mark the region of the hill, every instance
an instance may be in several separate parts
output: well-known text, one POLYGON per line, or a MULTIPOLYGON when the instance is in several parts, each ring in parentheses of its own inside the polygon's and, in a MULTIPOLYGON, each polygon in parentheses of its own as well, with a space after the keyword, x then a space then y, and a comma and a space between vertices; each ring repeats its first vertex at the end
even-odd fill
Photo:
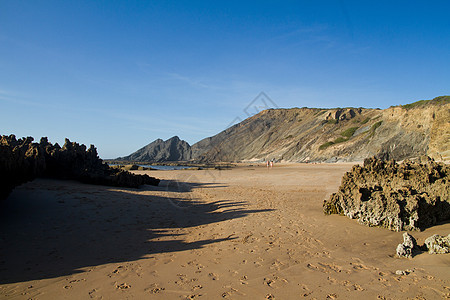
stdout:
POLYGON ((324 109, 314 108, 271 109, 265 110, 211 137, 206 138, 191 146, 175 137, 167 141, 157 140, 121 160, 154 161, 192 160, 204 162, 225 161, 254 161, 272 159, 281 161, 310 162, 361 161, 370 156, 400 160, 426 154, 438 160, 450 160, 450 96, 444 96, 429 100, 423 100, 407 105, 391 107, 387 109, 345 108, 324 109))
POLYGON ((165 141, 158 139, 145 146, 133 153, 127 156, 123 157, 117 158, 117 160, 128 161, 137 161, 135 162, 144 161, 148 162, 151 161, 155 162, 176 161, 185 161, 191 159, 191 147, 186 141, 182 140, 177 136, 175 136, 165 141))

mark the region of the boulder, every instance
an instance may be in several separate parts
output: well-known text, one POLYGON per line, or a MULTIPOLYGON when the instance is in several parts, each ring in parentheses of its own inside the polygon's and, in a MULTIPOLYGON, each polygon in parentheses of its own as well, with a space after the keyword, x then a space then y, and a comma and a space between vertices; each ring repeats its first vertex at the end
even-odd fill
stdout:
POLYGON ((441 236, 436 234, 427 238, 425 241, 425 245, 428 251, 428 253, 433 254, 442 254, 449 253, 450 251, 450 234, 447 236, 441 236))
POLYGON ((398 245, 396 250, 397 256, 402 257, 409 258, 413 256, 414 249, 415 251, 417 247, 417 245, 416 241, 414 237, 407 233, 403 233, 403 243, 399 244, 398 245))
POLYGON ((329 199, 324 201, 323 208, 325 214, 341 214, 353 219, 357 219, 362 225, 384 227, 394 231, 411 230, 420 230, 443 221, 450 221, 450 188, 449 181, 450 167, 443 163, 438 163, 428 157, 422 157, 417 161, 405 160, 401 165, 392 160, 387 161, 374 157, 365 160, 363 166, 357 165, 353 166, 352 170, 344 175, 340 186, 337 192, 332 194, 329 199))

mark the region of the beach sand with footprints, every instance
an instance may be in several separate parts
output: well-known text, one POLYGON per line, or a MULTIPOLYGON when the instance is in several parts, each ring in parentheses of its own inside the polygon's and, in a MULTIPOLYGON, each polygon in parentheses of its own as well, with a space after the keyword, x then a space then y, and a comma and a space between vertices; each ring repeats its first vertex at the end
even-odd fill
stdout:
MULTIPOLYGON (((115 188, 82 184, 74 181, 39 179, 16 188, 2 207, 0 218, 0 299, 304 299, 444 299, 450 297, 450 255, 420 254, 411 259, 395 258, 396 245, 403 241, 402 233, 379 228, 369 228, 342 216, 324 216, 322 209, 323 200, 336 191, 345 172, 351 169, 352 164, 276 164, 271 170, 262 165, 246 165, 227 170, 135 171, 162 179, 159 187, 146 186, 140 189, 115 188), (403 270, 405 275, 397 275, 396 270, 403 270)), ((450 231, 450 224, 442 224, 413 234, 419 244, 433 234, 447 235, 450 231)))

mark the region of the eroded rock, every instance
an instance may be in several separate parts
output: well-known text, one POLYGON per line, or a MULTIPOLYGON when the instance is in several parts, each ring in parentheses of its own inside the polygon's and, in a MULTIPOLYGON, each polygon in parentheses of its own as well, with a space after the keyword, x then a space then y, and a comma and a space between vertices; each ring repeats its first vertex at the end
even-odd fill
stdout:
POLYGON ((128 187, 138 187, 145 184, 154 185, 159 185, 159 179, 154 178, 147 175, 136 175, 123 170, 113 169, 103 162, 98 156, 96 148, 92 145, 88 148, 84 145, 79 144, 66 139, 63 148, 57 144, 53 145, 48 142, 47 138, 41 138, 40 143, 34 143, 32 137, 18 139, 13 135, 0 137, 0 199, 6 198, 15 186, 42 176, 61 179, 72 179, 81 181, 87 183, 128 187))
POLYGON ((425 245, 428 250, 428 253, 433 254, 441 254, 450 253, 450 234, 447 236, 441 236, 437 234, 433 235, 434 236, 428 237, 425 241, 425 245))
POLYGON ((414 237, 407 233, 403 233, 403 243, 399 244, 398 245, 396 250, 397 256, 409 258, 413 256, 413 254, 417 247, 417 243, 414 237))
POLYGON ((344 175, 338 191, 325 200, 323 205, 325 214, 341 214, 353 219, 357 219, 363 225, 384 227, 394 231, 409 230, 419 230, 434 225, 439 222, 450 220, 450 188, 449 181, 450 167, 443 163, 438 163, 427 157, 423 157, 417 162, 406 160, 399 165, 394 161, 385 161, 374 157, 364 160, 364 166, 354 165, 352 170, 344 175))

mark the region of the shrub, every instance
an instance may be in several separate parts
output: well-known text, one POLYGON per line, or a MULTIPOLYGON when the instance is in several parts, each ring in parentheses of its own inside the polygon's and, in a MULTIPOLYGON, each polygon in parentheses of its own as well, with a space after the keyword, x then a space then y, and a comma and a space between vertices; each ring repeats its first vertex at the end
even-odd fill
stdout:
POLYGON ((368 116, 366 119, 361 122, 361 124, 365 124, 370 121, 370 119, 368 116))
POLYGON ((344 142, 348 141, 348 139, 343 137, 338 137, 338 138, 334 140, 334 142, 335 144, 344 142))
POLYGON ((323 150, 334 144, 335 143, 330 141, 328 142, 327 142, 323 144, 320 146, 319 145, 319 150, 323 150))
POLYGON ((371 130, 374 131, 379 127, 380 127, 383 121, 380 121, 376 123, 372 125, 372 126, 371 130))
POLYGON ((355 132, 359 127, 353 127, 349 128, 341 133, 341 135, 348 138, 352 137, 355 132))

